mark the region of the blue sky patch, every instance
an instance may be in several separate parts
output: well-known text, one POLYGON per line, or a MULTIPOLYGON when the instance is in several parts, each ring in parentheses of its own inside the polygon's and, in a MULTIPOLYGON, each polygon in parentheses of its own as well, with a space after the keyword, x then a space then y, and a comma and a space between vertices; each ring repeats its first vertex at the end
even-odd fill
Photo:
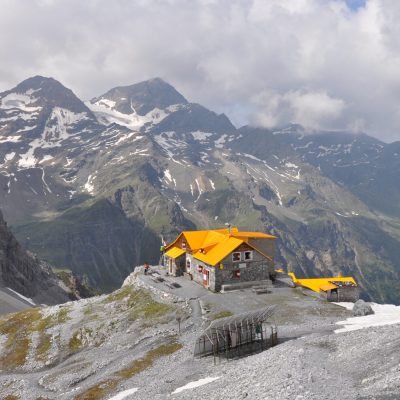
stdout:
POLYGON ((365 6, 366 2, 366 0, 345 0, 346 2, 346 3, 351 10, 356 11, 361 8, 365 6))

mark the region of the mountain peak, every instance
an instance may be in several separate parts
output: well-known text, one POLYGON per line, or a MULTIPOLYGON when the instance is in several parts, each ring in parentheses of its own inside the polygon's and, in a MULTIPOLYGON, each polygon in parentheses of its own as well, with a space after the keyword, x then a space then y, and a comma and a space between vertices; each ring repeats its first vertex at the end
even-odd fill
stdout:
POLYGON ((86 112, 91 114, 90 110, 83 103, 73 92, 58 81, 51 77, 46 77, 37 75, 26 79, 10 90, 2 94, 5 95, 11 93, 26 94, 33 97, 35 101, 39 101, 40 103, 47 104, 52 107, 56 106, 64 108, 74 112, 86 112))
POLYGON ((158 77, 156 77, 149 80, 143 81, 132 85, 116 87, 110 90, 103 95, 92 100, 91 103, 93 104, 102 100, 107 100, 113 102, 113 108, 118 111, 124 114, 131 114, 133 112, 143 116, 155 108, 163 109, 176 104, 188 104, 187 100, 171 85, 158 77))
POLYGON ((37 89, 50 86, 51 85, 58 85, 62 86, 60 82, 51 77, 46 77, 38 75, 32 77, 30 77, 18 84, 16 88, 25 89, 37 89))

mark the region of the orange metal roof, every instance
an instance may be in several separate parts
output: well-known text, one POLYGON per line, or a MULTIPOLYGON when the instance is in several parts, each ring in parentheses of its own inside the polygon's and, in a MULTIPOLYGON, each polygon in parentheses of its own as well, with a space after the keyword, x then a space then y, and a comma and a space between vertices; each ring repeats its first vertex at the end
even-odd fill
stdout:
POLYGON ((226 236, 220 243, 204 253, 203 254, 200 250, 193 254, 194 257, 201 261, 213 266, 217 264, 238 247, 243 243, 243 241, 233 237, 226 236))
MULTIPOLYGON (((176 243, 181 236, 183 235, 188 245, 192 251, 194 257, 210 265, 216 265, 230 253, 243 243, 247 243, 249 238, 254 238, 275 239, 275 236, 257 232, 240 232, 237 227, 232 227, 230 233, 228 228, 213 230, 191 231, 184 231, 170 244, 166 247, 168 256, 171 250, 177 248, 176 243)), ((270 259, 272 257, 265 255, 252 245, 251 247, 258 251, 266 257, 270 259)))
POLYGON ((164 254, 170 257, 174 259, 179 257, 180 256, 185 253, 185 250, 181 249, 177 247, 173 247, 164 254))
POLYGON ((338 287, 330 281, 341 282, 350 282, 356 286, 357 284, 353 277, 346 277, 338 276, 340 277, 320 278, 314 278, 298 279, 292 272, 288 272, 288 275, 292 277, 293 281, 296 285, 302 286, 317 292, 330 290, 338 287))
POLYGON ((328 291, 333 289, 337 289, 337 286, 336 285, 331 283, 332 282, 328 282, 328 283, 321 284, 319 288, 322 291, 328 291))
POLYGON ((275 239, 278 237, 271 235, 267 234, 258 232, 244 232, 240 231, 242 232, 234 233, 231 235, 238 238, 260 238, 275 239))

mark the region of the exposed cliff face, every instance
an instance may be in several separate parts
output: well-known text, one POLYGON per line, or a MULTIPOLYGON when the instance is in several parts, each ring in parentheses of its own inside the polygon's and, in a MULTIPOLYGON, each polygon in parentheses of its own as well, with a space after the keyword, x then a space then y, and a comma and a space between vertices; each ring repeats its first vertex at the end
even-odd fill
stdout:
POLYGON ((35 303, 39 304, 43 303, 50 304, 55 304, 64 302, 76 297, 68 292, 53 273, 48 265, 22 249, 12 233, 9 230, 0 211, 0 286, 5 286, 10 288, 25 296, 33 299, 35 303))

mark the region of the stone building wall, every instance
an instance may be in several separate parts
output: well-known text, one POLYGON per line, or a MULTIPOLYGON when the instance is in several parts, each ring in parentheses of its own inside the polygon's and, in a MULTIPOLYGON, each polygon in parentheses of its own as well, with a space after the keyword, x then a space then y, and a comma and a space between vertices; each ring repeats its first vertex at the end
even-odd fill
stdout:
POLYGON ((204 270, 209 271, 209 276, 210 284, 209 286, 210 290, 214 290, 214 283, 215 279, 214 274, 215 274, 214 267, 210 266, 207 264, 199 260, 195 259, 192 255, 187 253, 186 258, 187 262, 189 260, 190 264, 190 268, 189 272, 190 272, 192 276, 194 281, 202 285, 203 285, 203 272, 204 270))
POLYGON ((249 240, 249 244, 260 250, 262 253, 270 257, 272 258, 268 262, 272 264, 274 263, 275 245, 275 239, 250 238, 249 240))
POLYGON ((261 254, 246 244, 242 244, 240 247, 226 257, 217 267, 215 271, 215 290, 220 291, 223 284, 229 284, 243 282, 268 280, 273 272, 273 264, 269 261, 261 254), (233 261, 233 253, 237 252, 241 252, 241 261, 233 261), (252 260, 244 260, 244 253, 248 251, 252 251, 252 260))
POLYGON ((188 254, 186 256, 191 265, 190 270, 194 281, 204 286, 204 272, 208 270, 209 276, 209 283, 208 288, 213 291, 220 291, 223 284, 228 284, 253 281, 268 280, 274 272, 273 264, 262 255, 246 244, 242 244, 238 249, 231 253, 220 263, 213 267, 199 260, 195 259, 192 255, 188 254), (252 260, 244 260, 244 253, 248 251, 252 251, 252 260), (241 253, 240 261, 233 261, 233 253, 241 253))
POLYGON ((323 297, 326 297, 327 301, 338 302, 356 302, 359 298, 360 292, 359 287, 340 287, 337 289, 328 291, 323 297))
POLYGON ((185 269, 186 256, 187 255, 183 254, 182 255, 176 258, 177 259, 170 258, 172 257, 165 256, 166 261, 166 265, 168 272, 174 276, 182 276, 185 269))

